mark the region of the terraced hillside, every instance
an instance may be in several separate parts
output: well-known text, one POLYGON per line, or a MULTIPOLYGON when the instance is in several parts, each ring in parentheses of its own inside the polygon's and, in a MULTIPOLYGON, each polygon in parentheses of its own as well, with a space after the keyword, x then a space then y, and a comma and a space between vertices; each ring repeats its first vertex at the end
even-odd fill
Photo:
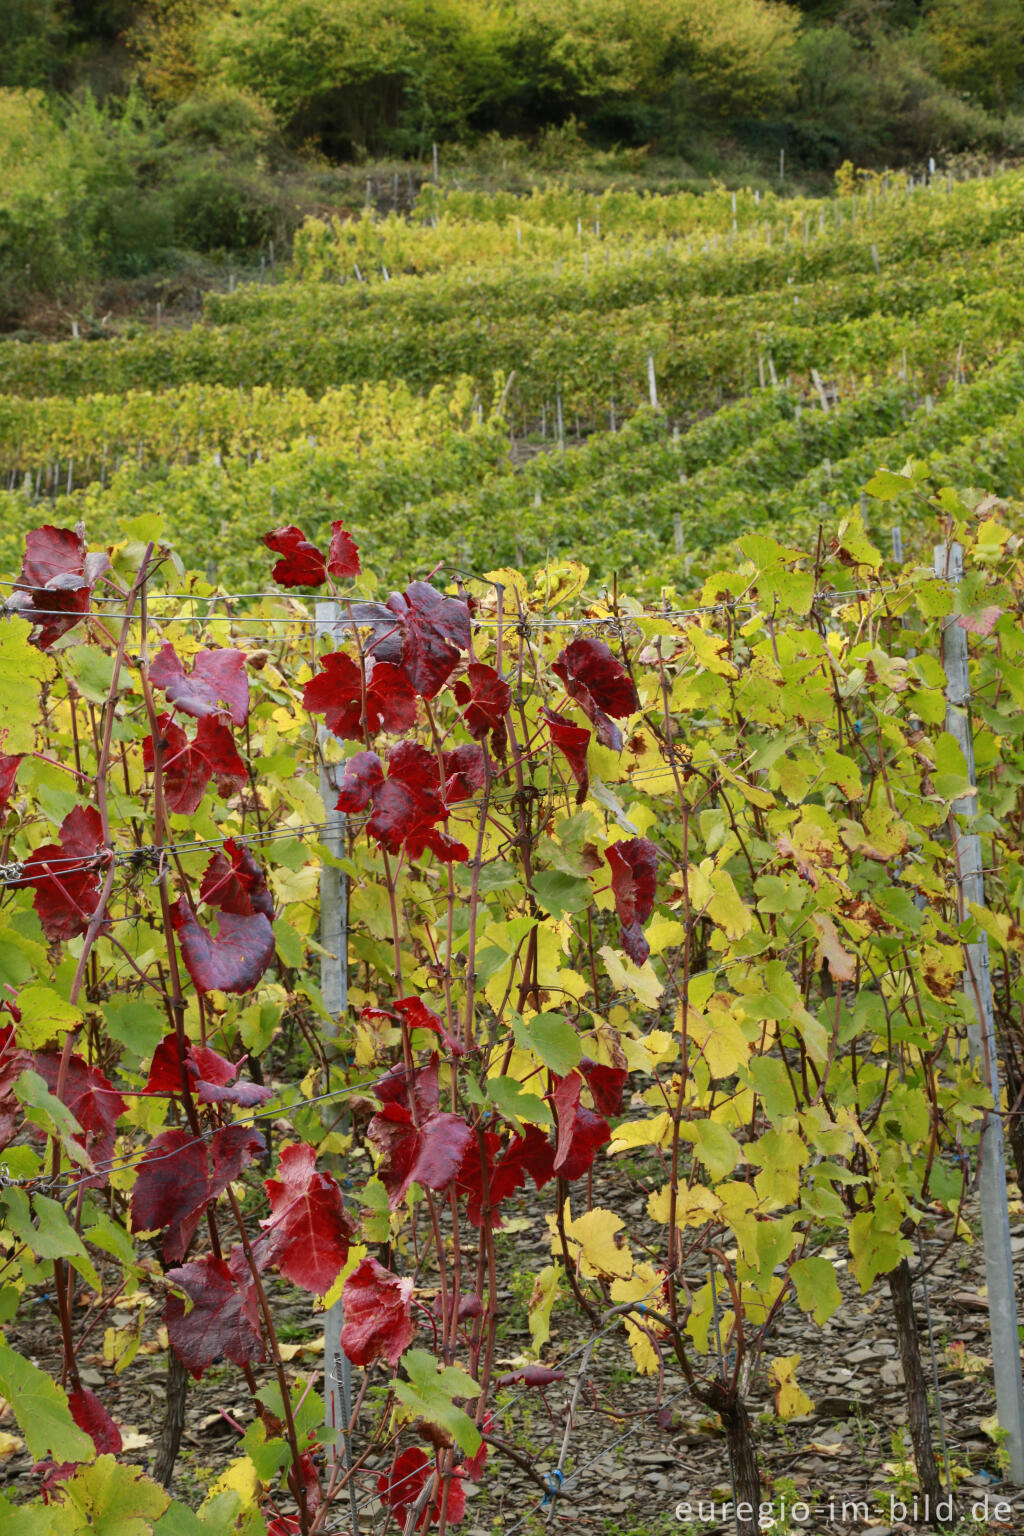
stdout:
POLYGON ((163 512, 179 538, 209 549, 208 575, 237 589, 252 584, 254 529, 295 519, 319 533, 342 515, 382 578, 447 564, 475 570, 574 555, 603 577, 617 572, 651 589, 684 586, 707 554, 760 523, 803 534, 852 501, 876 466, 924 457, 947 479, 1013 495, 1024 478, 1020 405, 1024 371, 1024 173, 1007 172, 986 181, 876 179, 828 202, 727 193, 706 197, 582 193, 555 186, 525 198, 425 188, 411 217, 310 222, 299 235, 293 265, 280 283, 209 296, 203 323, 187 329, 137 326, 131 336, 50 344, 0 343, 0 464, 5 564, 47 498, 60 498, 61 521, 84 519, 93 537, 113 537, 127 513, 163 512))

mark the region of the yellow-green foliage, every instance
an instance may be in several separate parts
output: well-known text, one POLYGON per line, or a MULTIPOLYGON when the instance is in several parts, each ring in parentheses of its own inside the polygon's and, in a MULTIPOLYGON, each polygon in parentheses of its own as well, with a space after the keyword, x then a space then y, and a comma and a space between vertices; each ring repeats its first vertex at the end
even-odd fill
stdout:
POLYGON ((178 95, 200 82, 221 81, 253 92, 272 107, 282 125, 322 134, 325 140, 371 142, 388 130, 457 132, 471 124, 511 126, 557 120, 570 111, 596 110, 615 100, 651 103, 682 89, 690 106, 721 114, 756 111, 783 103, 791 91, 796 63, 797 14, 791 7, 762 0, 740 0, 728 7, 689 0, 527 0, 521 4, 494 4, 492 0, 438 0, 430 6, 411 0, 247 0, 230 9, 174 0, 158 8, 144 41, 147 79, 163 94, 178 95))

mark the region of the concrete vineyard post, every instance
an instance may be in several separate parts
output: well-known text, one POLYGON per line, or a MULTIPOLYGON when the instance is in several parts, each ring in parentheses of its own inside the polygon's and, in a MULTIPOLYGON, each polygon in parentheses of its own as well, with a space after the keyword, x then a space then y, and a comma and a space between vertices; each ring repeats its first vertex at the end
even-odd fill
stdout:
MULTIPOLYGON (((319 888, 321 909, 320 940, 324 953, 321 959, 321 991, 327 1013, 337 1021, 347 1010, 348 977, 347 960, 347 885, 343 872, 327 864, 321 866, 319 888)), ((324 1370, 326 1423, 328 1428, 348 1427, 351 1411, 351 1365, 341 1348, 340 1337, 344 1320, 343 1305, 340 1299, 324 1313, 324 1370)), ((333 808, 337 789, 334 770, 322 761, 319 772, 319 791, 325 807, 324 845, 335 859, 345 856, 346 817, 333 808)), ((329 600, 315 603, 315 634, 318 639, 325 635, 334 637, 343 615, 339 603, 329 600)), ((346 1432, 342 1445, 346 1466, 350 1466, 351 1450, 346 1432)), ((321 741, 329 733, 321 726, 321 741)))
MULTIPOLYGON (((1024 1483, 1024 1397, 1007 1198, 999 1078, 987 936, 983 931, 975 942, 965 945, 966 967, 965 989, 978 1014, 978 1024, 968 1027, 968 1044, 972 1059, 981 1063, 984 1079, 992 1095, 995 1112, 986 1116, 979 1149, 983 1244, 998 1420, 1006 1435, 1009 1479, 1017 1485, 1024 1483)), ((958 743, 966 761, 970 782, 976 783, 970 705, 967 634, 953 615, 942 622, 942 661, 946 678, 946 730, 958 743)), ((969 918, 971 905, 985 903, 980 838, 954 822, 954 844, 962 920, 969 918)), ((963 547, 956 543, 934 547, 935 576, 958 584, 963 575, 963 547)), ((952 803, 953 816, 971 823, 976 813, 975 796, 966 794, 952 803)))

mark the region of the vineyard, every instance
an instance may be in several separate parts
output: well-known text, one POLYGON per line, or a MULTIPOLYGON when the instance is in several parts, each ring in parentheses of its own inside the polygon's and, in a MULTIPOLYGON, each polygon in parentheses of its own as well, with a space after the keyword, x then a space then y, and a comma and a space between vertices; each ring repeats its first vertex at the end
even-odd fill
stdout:
POLYGON ((654 1533, 1022 1529, 1024 1417, 1011 1262, 1024 1214, 1024 723, 1024 173, 979 178, 843 175, 837 196, 590 194, 555 185, 521 198, 425 184, 410 215, 310 221, 265 281, 208 294, 202 324, 146 315, 114 336, 0 346, 0 1527, 14 1536, 377 1536, 386 1531, 654 1533))

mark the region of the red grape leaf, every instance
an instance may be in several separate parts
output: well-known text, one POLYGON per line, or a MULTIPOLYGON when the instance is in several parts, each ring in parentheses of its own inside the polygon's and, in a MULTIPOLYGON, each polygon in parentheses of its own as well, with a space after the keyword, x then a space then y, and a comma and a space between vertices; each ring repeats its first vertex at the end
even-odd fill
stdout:
POLYGON ((131 1222, 134 1233, 164 1231, 162 1249, 165 1262, 171 1265, 183 1259, 196 1231, 210 1197, 206 1145, 184 1128, 175 1128, 160 1133, 151 1140, 139 1167, 131 1199, 131 1222))
POLYGON ((464 708, 463 718, 471 736, 479 741, 490 731, 499 733, 503 744, 505 729, 505 716, 511 705, 511 689, 494 668, 484 664, 471 662, 466 669, 466 681, 459 680, 454 687, 456 699, 464 708))
POLYGON ((23 1107, 14 1095, 14 1087, 23 1070, 33 1067, 31 1054, 16 1045, 13 1026, 0 1027, 0 1149, 7 1146, 23 1122, 23 1107))
POLYGON ((575 803, 580 804, 585 800, 589 784, 589 778, 586 759, 591 733, 584 728, 577 726, 556 711, 544 707, 543 714, 548 726, 552 744, 563 754, 578 785, 575 803))
POLYGON ((149 1075, 143 1093, 153 1095, 179 1095, 185 1092, 186 1084, 182 1079, 180 1063, 178 1056, 176 1036, 170 1033, 160 1041, 153 1054, 149 1075))
POLYGON ((585 1056, 578 1066, 586 1081, 598 1113, 605 1116, 619 1116, 622 1112, 623 1090, 628 1073, 626 1069, 597 1063, 585 1056))
POLYGON ((347 760, 336 808, 349 814, 362 811, 370 801, 375 792, 385 782, 381 761, 377 754, 369 751, 357 753, 347 760))
POLYGON ((579 1072, 574 1071, 558 1081, 552 1096, 558 1122, 558 1132, 554 1163, 554 1169, 562 1178, 571 1181, 579 1177, 591 1167, 598 1148, 610 1140, 611 1132, 607 1121, 592 1111, 580 1105, 580 1096, 584 1081, 579 1072))
POLYGON ((266 1154, 266 1144, 262 1135, 251 1126, 236 1123, 220 1128, 214 1135, 210 1144, 210 1194, 211 1198, 222 1192, 254 1159, 266 1154))
MULTIPOLYGON (((484 1131, 482 1138, 478 1133, 467 1144, 456 1177, 456 1193, 466 1201, 466 1215, 477 1228, 484 1226, 485 1202, 489 1213, 489 1224, 492 1229, 502 1226, 501 1218, 496 1208, 501 1196, 495 1197, 494 1173, 494 1158, 501 1146, 501 1138, 495 1131, 484 1131)), ((510 1184, 506 1194, 523 1182, 521 1177, 518 1182, 510 1184)))
POLYGON ((9 755, 0 753, 0 815, 5 812, 12 793, 19 766, 22 759, 22 755, 9 755))
POLYGON ((469 858, 469 849, 465 844, 452 838, 445 832, 435 827, 419 827, 409 834, 405 842, 405 849, 410 859, 414 860, 419 859, 426 850, 430 850, 441 863, 467 862, 469 858))
POLYGON ((131 1200, 132 1228, 137 1232, 164 1230, 163 1247, 164 1262, 175 1263, 184 1257, 208 1203, 236 1179, 244 1167, 265 1150, 264 1139, 254 1128, 238 1124, 221 1128, 213 1135, 208 1152, 206 1144, 182 1128, 169 1129, 153 1138, 140 1165, 131 1200))
POLYGON ((246 1080, 227 1086, 211 1083, 199 1078, 193 1085, 197 1102, 201 1104, 228 1102, 247 1108, 266 1103, 275 1093, 275 1089, 246 1080))
POLYGON ((341 1345, 348 1358, 358 1366, 365 1366, 382 1357, 395 1367, 401 1355, 411 1342, 415 1331, 411 1316, 411 1303, 414 1286, 413 1278, 402 1278, 392 1273, 371 1256, 366 1256, 346 1279, 343 1289, 344 1322, 341 1334, 341 1345))
POLYGON ((76 805, 61 822, 58 844, 51 844, 38 848, 24 863, 21 877, 16 884, 35 886, 33 903, 47 937, 52 941, 65 940, 86 933, 102 892, 96 869, 82 869, 81 862, 97 858, 102 844, 102 823, 96 808, 76 805))
POLYGON ((250 694, 244 653, 237 649, 202 650, 196 655, 191 673, 186 673, 173 645, 166 641, 150 665, 150 680, 179 709, 197 718, 226 713, 236 726, 244 725, 250 710, 250 694))
POLYGON ((275 946, 272 926, 263 912, 245 916, 224 912, 219 916, 217 932, 215 936, 200 925, 185 898, 181 897, 171 909, 172 923, 177 934, 184 962, 197 991, 205 993, 215 990, 242 995, 256 986, 273 959, 275 946))
MULTIPOLYGON (((399 1529, 403 1530, 406 1524, 406 1517, 412 1513, 425 1486, 431 1461, 423 1450, 418 1447, 410 1447, 398 1454, 388 1472, 378 1476, 378 1492, 382 1501, 392 1511, 399 1529)), ((415 1528, 420 1530, 425 1522, 427 1511, 425 1508, 415 1528)))
POLYGON ((427 749, 414 742, 401 741, 390 754, 387 779, 373 791, 373 811, 366 828, 390 852, 397 853, 406 839, 417 831, 426 831, 434 822, 448 815, 440 793, 437 761, 427 749))
POLYGON ((192 750, 204 759, 211 773, 219 779, 233 781, 244 784, 247 778, 246 765, 239 755, 229 727, 219 717, 207 716, 199 720, 192 750))
POLYGON ((395 1007, 402 1016, 409 1029, 419 1028, 428 1030, 443 1040, 450 1054, 459 1057, 464 1054, 460 1042, 451 1035, 440 1016, 420 998, 411 996, 406 998, 396 1000, 395 1007))
POLYGON ((622 663, 603 641, 591 638, 578 638, 566 646, 552 665, 552 671, 562 681, 568 695, 581 707, 597 728, 598 739, 605 745, 621 751, 621 734, 607 717, 625 718, 640 707, 634 684, 622 663))
POLYGON ((405 673, 417 694, 426 699, 434 698, 459 660, 460 652, 468 649, 470 642, 470 618, 468 606, 462 600, 445 597, 427 582, 412 582, 402 594, 392 593, 385 604, 399 621, 398 630, 373 642, 374 655, 381 660, 396 662, 405 673))
MULTIPOLYGON (((378 1477, 378 1492, 382 1501, 389 1507, 400 1529, 404 1529, 433 1473, 434 1464, 419 1447, 409 1447, 396 1457, 389 1472, 378 1477)), ((449 1480, 447 1502, 445 1506, 447 1522, 459 1524, 465 1516, 466 1501, 462 1470, 457 1468, 449 1480)), ((439 1524, 444 1496, 445 1478, 439 1478, 434 1492, 416 1520, 414 1529, 418 1531, 431 1524, 439 1524)))
POLYGON ((262 1223, 267 1238, 266 1263, 276 1264, 282 1273, 303 1289, 322 1295, 330 1289, 344 1265, 356 1227, 344 1209, 341 1191, 333 1176, 316 1170, 314 1148, 303 1143, 293 1143, 282 1150, 278 1165, 279 1179, 265 1180, 272 1216, 262 1223))
POLYGON ((474 793, 483 789, 485 782, 485 767, 483 749, 477 744, 465 744, 452 751, 445 751, 443 755, 445 778, 445 800, 451 804, 471 798, 474 793))
POLYGON ((259 1324, 258 1300, 240 1249, 233 1251, 231 1267, 220 1258, 210 1255, 167 1272, 167 1279, 186 1293, 192 1304, 188 1312, 184 1301, 175 1294, 168 1297, 163 1314, 170 1342, 181 1360, 196 1379, 221 1356, 241 1366, 264 1360, 264 1353, 259 1324))
POLYGON ((325 579, 327 567, 325 559, 318 547, 308 541, 300 529, 294 525, 283 526, 264 535, 263 542, 272 551, 284 557, 274 565, 272 573, 274 579, 286 587, 321 585, 325 579))
POLYGON ((354 577, 360 574, 361 567, 358 549, 353 537, 345 530, 342 521, 334 521, 331 525, 332 535, 328 551, 327 570, 330 574, 339 578, 354 577))
MULTIPOLYGON (((362 675, 357 664, 344 653, 334 652, 324 658, 323 669, 304 686, 303 705, 311 713, 324 715, 327 729, 341 739, 364 740, 362 675)), ((416 723, 417 699, 411 683, 399 668, 387 662, 379 661, 369 667, 366 676, 366 722, 371 735, 383 728, 389 732, 399 733, 412 728, 416 723)))
POLYGON ((514 1137, 494 1169, 491 1194, 492 1204, 498 1204, 505 1196, 523 1185, 529 1175, 538 1191, 554 1177, 554 1149, 549 1139, 538 1126, 526 1123, 521 1134, 514 1137))
POLYGON ((388 1103, 370 1122, 366 1133, 383 1155, 378 1175, 388 1193, 390 1209, 398 1209, 413 1182, 434 1190, 443 1189, 455 1176, 474 1134, 462 1116, 449 1113, 434 1113, 414 1125, 409 1110, 398 1103, 388 1103))
POLYGON ((263 871, 246 845, 233 839, 226 839, 223 851, 214 854, 204 874, 200 889, 200 899, 208 905, 239 916, 249 916, 255 911, 263 912, 271 921, 274 916, 274 909, 263 871))
MULTIPOLYGON (((198 808, 211 776, 211 770, 204 756, 195 752, 184 730, 167 714, 158 718, 159 736, 157 740, 160 749, 165 801, 169 812, 190 815, 198 808)), ((153 772, 156 766, 156 750, 153 736, 149 735, 143 740, 143 764, 146 771, 153 772)))
POLYGON ((68 1406, 75 1424, 92 1438, 98 1455, 111 1454, 115 1455, 121 1452, 123 1445, 120 1429, 94 1392, 86 1387, 80 1387, 68 1393, 68 1406))
POLYGON ((643 965, 649 957, 649 948, 641 927, 651 915, 657 889, 657 851, 653 843, 641 836, 612 844, 606 851, 605 857, 612 870, 611 886, 621 927, 620 936, 625 953, 638 965, 643 965))
POLYGON ((87 1152, 98 1171, 87 1180, 90 1185, 101 1186, 107 1182, 107 1175, 100 1167, 114 1158, 116 1143, 115 1130, 117 1119, 129 1106, 99 1069, 90 1065, 80 1056, 73 1053, 68 1062, 62 1091, 57 1094, 61 1057, 60 1052, 36 1052, 34 1059, 34 1068, 44 1080, 49 1090, 67 1106, 81 1127, 81 1134, 75 1134, 72 1139, 87 1152))
POLYGON ((76 624, 88 610, 92 586, 108 563, 105 556, 88 556, 82 536, 74 530, 47 525, 28 532, 20 577, 7 607, 19 612, 37 626, 32 642, 44 650, 76 624))
MULTIPOLYGON (((416 1069, 413 1074, 412 1086, 417 1118, 421 1120, 437 1111, 439 1100, 438 1085, 439 1065, 437 1056, 433 1055, 426 1066, 416 1069)), ((399 1063, 377 1081, 374 1091, 383 1104, 399 1104, 410 1110, 409 1082, 405 1067, 399 1063)))

